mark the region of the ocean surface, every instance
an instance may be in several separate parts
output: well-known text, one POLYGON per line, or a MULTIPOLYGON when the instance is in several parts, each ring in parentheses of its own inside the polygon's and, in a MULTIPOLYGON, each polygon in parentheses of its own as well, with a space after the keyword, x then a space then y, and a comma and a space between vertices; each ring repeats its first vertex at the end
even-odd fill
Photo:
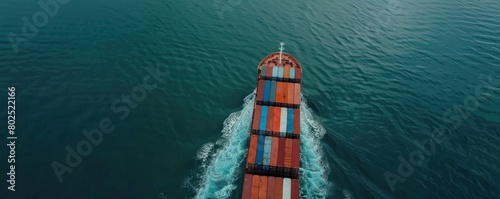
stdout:
POLYGON ((278 50, 280 40, 286 43, 285 51, 296 57, 303 66, 303 78, 301 116, 301 198, 344 198, 351 199, 374 198, 478 198, 500 198, 500 0, 431 0, 305 1, 211 0, 207 1, 129 0, 42 0, 42 7, 35 0, 0 0, 0 198, 13 199, 43 198, 52 199, 108 199, 239 198, 256 80, 256 66, 263 57, 278 50), (15 192, 8 190, 8 170, 7 87, 15 87, 16 111, 15 192))

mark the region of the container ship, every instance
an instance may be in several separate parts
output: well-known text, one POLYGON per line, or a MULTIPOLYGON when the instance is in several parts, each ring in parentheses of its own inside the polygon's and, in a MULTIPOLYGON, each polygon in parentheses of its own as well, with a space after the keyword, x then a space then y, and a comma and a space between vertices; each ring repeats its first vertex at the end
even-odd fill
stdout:
POLYGON ((285 43, 281 42, 279 52, 272 53, 265 57, 258 65, 257 87, 251 125, 249 144, 245 168, 245 173, 242 194, 242 199, 256 198, 261 199, 273 198, 280 199, 299 199, 299 193, 300 141, 300 104, 302 68, 296 59, 289 54, 283 52, 285 43))

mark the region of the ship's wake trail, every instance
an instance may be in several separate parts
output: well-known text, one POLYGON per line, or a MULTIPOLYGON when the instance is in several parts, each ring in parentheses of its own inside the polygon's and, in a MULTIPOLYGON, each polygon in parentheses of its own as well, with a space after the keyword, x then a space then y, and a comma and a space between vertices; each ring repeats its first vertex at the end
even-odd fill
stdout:
POLYGON ((222 136, 215 144, 211 143, 205 144, 199 151, 197 157, 198 161, 201 161, 201 166, 194 172, 200 172, 194 176, 185 180, 184 185, 197 193, 195 198, 203 199, 212 198, 222 199, 229 198, 238 186, 235 181, 242 176, 241 166, 245 159, 247 151, 246 147, 249 137, 250 128, 254 103, 254 93, 253 93, 244 98, 243 110, 231 114, 224 122, 224 126, 222 132, 222 136))
MULTIPOLYGON (((254 94, 250 94, 245 98, 242 110, 231 114, 224 122, 224 126, 222 132, 222 137, 215 143, 206 143, 199 151, 196 158, 201 165, 193 171, 193 175, 185 179, 183 187, 195 192, 195 198, 199 199, 212 198, 222 199, 229 198, 234 198, 240 190, 241 185, 237 184, 237 180, 243 178, 243 171, 241 167, 245 161, 249 136, 254 100, 254 94)), ((312 115, 311 110, 307 105, 305 100, 302 96, 301 107, 301 147, 300 192, 302 198, 326 198, 330 189, 330 184, 327 179, 328 173, 328 166, 323 160, 323 153, 320 140, 326 132, 319 122, 315 120, 312 115)))
POLYGON ((324 158, 324 154, 320 140, 322 139, 326 132, 326 131, 319 121, 315 120, 313 116, 312 111, 307 104, 306 100, 303 96, 301 97, 300 114, 301 130, 300 135, 301 143, 300 152, 301 150, 300 159, 300 194, 301 198, 327 198, 332 187, 332 184, 328 182, 328 174, 329 168, 324 158))

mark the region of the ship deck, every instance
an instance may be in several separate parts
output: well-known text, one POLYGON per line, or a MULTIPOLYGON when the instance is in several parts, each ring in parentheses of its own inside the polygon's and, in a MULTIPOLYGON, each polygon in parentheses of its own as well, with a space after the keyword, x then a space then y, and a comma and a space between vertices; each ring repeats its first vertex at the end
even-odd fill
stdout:
POLYGON ((268 198, 299 199, 299 194, 300 142, 300 101, 302 69, 299 63, 289 54, 283 52, 281 63, 280 60, 280 52, 268 54, 259 64, 258 69, 257 88, 251 126, 249 144, 245 169, 245 176, 242 194, 242 199, 259 198, 268 198))

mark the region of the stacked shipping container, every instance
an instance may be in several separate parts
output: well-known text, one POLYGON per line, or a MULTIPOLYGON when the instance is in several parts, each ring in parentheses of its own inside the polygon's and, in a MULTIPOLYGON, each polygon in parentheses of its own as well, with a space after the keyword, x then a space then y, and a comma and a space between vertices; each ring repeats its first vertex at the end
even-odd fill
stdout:
POLYGON ((242 194, 242 198, 265 198, 285 199, 289 198, 294 199, 299 199, 299 180, 297 179, 284 178, 271 176, 255 175, 249 174, 245 174, 244 185, 242 194))
POLYGON ((292 67, 288 65, 283 66, 262 66, 259 75, 254 109, 251 128, 250 142, 248 150, 245 179, 243 189, 242 198, 299 198, 299 185, 298 174, 300 163, 300 107, 301 71, 300 67, 292 67))

